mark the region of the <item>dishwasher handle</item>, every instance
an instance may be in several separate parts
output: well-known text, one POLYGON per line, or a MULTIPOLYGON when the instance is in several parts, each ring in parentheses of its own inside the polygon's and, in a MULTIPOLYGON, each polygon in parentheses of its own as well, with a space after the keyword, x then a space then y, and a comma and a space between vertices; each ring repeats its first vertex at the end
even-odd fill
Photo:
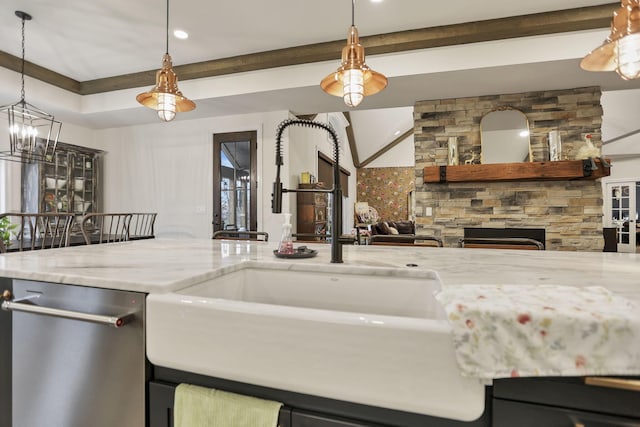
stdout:
POLYGON ((90 322, 119 328, 125 325, 135 316, 131 313, 120 315, 111 316, 107 315, 100 315, 89 313, 66 310, 36 305, 31 303, 24 303, 4 300, 1 305, 1 309, 7 311, 13 311, 37 314, 82 321, 90 322))

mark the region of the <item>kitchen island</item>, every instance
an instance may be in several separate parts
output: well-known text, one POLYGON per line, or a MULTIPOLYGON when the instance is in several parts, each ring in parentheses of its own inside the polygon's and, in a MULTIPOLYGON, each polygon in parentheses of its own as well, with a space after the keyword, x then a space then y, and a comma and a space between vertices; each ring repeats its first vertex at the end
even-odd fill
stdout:
MULTIPOLYGON (((0 277, 15 278, 150 293, 161 293, 175 291, 214 277, 218 269, 246 261, 264 261, 287 264, 320 264, 331 270, 329 246, 324 244, 306 244, 309 248, 319 250, 316 257, 304 260, 291 260, 277 259, 273 254, 275 243, 193 239, 156 239, 50 250, 8 254, 0 256, 0 277)), ((603 286, 615 293, 640 302, 640 256, 636 254, 587 252, 485 250, 449 248, 411 247, 344 246, 344 265, 372 267, 407 268, 407 264, 415 264, 415 269, 434 270, 440 277, 444 286, 458 284, 553 284, 582 287, 591 286, 603 286)))
POLYGON ((318 256, 307 260, 277 260, 273 255, 274 244, 236 241, 155 239, 151 240, 8 254, 0 257, 0 277, 137 292, 149 295, 156 295, 172 293, 215 278, 223 270, 248 262, 276 264, 282 267, 298 268, 305 265, 330 272, 340 269, 368 267, 416 271, 435 271, 444 287, 452 285, 487 285, 502 284, 529 285, 604 286, 615 294, 640 303, 640 258, 634 254, 491 250, 417 247, 396 248, 367 246, 344 246, 344 265, 330 264, 329 246, 320 244, 307 246, 318 251, 318 256))

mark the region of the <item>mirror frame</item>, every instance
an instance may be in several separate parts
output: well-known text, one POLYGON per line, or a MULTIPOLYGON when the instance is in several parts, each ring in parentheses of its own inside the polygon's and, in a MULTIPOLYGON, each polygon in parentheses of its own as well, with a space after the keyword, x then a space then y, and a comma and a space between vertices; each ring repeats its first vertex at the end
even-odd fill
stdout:
MULTIPOLYGON (((527 141, 528 156, 529 162, 533 162, 533 153, 531 143, 531 139, 529 122, 528 118, 525 113, 517 109, 510 106, 501 106, 493 109, 484 115, 482 117, 480 121, 480 164, 489 164, 484 161, 485 150, 483 148, 483 142, 487 139, 483 135, 483 122, 487 116, 493 113, 501 112, 506 111, 512 111, 521 114, 523 118, 526 125, 526 131, 528 132, 527 141)), ((524 160, 517 160, 512 162, 499 162, 502 163, 524 163, 524 160)))

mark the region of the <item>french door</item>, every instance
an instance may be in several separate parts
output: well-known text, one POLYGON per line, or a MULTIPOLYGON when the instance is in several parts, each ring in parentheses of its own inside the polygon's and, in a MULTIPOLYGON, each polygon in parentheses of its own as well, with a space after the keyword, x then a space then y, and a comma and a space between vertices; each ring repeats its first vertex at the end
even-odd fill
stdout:
POLYGON ((257 193, 256 189, 257 161, 257 131, 247 131, 245 132, 238 132, 214 134, 213 163, 213 231, 226 230, 249 231, 257 231, 257 193))
POLYGON ((617 228, 617 248, 618 252, 636 252, 636 245, 640 229, 638 226, 638 207, 637 203, 640 193, 640 182, 632 181, 625 181, 623 182, 608 182, 606 189, 605 222, 608 226, 617 228))

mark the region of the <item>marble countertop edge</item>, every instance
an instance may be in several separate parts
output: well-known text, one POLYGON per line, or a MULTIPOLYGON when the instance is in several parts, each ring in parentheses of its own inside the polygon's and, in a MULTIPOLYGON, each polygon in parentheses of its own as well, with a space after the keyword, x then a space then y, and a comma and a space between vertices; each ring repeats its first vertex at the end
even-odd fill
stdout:
POLYGON ((365 274, 376 274, 376 269, 393 268, 400 274, 411 274, 428 270, 434 271, 441 279, 443 286, 454 284, 553 284, 571 286, 603 286, 614 292, 640 301, 640 254, 585 252, 531 251, 476 249, 370 246, 344 246, 344 264, 330 264, 330 244, 306 244, 319 252, 315 258, 297 260, 279 259, 272 254, 276 243, 201 239, 178 239, 158 238, 146 240, 12 253, 0 255, 0 277, 53 282, 76 285, 154 293, 173 292, 215 277, 245 262, 251 262, 303 270, 312 265, 321 270, 332 271, 356 270, 365 274))

